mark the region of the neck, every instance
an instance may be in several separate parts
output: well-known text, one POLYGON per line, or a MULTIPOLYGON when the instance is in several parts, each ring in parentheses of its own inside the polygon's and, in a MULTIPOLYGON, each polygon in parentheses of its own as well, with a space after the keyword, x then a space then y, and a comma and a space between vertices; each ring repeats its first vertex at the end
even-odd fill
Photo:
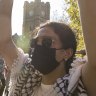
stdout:
POLYGON ((66 74, 64 68, 64 63, 63 63, 59 65, 55 70, 50 73, 46 75, 43 75, 42 79, 42 83, 46 84, 47 85, 51 85, 55 83, 57 79, 65 75, 66 74))
POLYGON ((96 94, 96 75, 95 77, 96 73, 96 69, 93 65, 92 67, 91 64, 86 64, 82 69, 82 79, 85 86, 90 95, 91 96, 93 96, 93 94, 96 94))

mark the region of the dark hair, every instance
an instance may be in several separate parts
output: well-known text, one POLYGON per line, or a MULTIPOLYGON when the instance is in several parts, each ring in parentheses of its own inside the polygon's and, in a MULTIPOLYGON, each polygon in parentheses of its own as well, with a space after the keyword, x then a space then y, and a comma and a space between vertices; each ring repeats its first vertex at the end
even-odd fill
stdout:
POLYGON ((63 47, 65 50, 69 48, 71 48, 73 50, 73 54, 66 62, 65 67, 66 73, 68 73, 70 68, 71 68, 71 64, 73 61, 75 54, 77 46, 76 38, 74 33, 72 29, 67 25, 63 23, 55 22, 48 22, 40 26, 40 29, 45 27, 49 27, 53 29, 53 30, 59 37, 63 45, 63 47))

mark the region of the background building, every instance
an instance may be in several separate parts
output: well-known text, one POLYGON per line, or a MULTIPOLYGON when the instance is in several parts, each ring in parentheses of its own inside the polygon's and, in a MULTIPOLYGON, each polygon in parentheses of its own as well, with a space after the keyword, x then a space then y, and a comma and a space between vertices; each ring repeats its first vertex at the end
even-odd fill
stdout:
POLYGON ((25 1, 24 6, 24 10, 23 25, 23 34, 25 34, 29 35, 31 31, 32 32, 35 28, 36 27, 42 23, 50 19, 50 3, 49 2, 43 3, 45 2, 41 2, 41 0, 35 0, 34 2, 30 2, 30 3, 27 1, 25 1))

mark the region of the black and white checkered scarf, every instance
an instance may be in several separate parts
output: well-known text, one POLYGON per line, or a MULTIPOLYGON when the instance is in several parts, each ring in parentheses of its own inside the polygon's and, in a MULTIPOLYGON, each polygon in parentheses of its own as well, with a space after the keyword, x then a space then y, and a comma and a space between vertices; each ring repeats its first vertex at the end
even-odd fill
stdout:
MULTIPOLYGON (((22 68, 22 70, 16 81, 15 88, 16 89, 11 90, 13 89, 9 90, 9 95, 7 96, 32 96, 33 93, 34 95, 34 90, 36 90, 39 86, 40 88, 42 77, 42 75, 36 70, 34 68, 30 62, 26 62, 22 68)), ((84 96, 88 96, 86 90, 85 90, 83 85, 80 79, 80 67, 79 70, 78 74, 76 73, 78 72, 73 73, 76 74, 76 75, 73 76, 72 74, 70 76, 70 74, 65 76, 61 78, 58 78, 54 85, 54 90, 57 92, 58 96, 82 96, 80 95, 84 96), (78 78, 73 82, 73 84, 72 81, 73 81, 72 78, 73 78, 75 77, 74 76, 78 76, 74 78, 78 78), (71 88, 69 88, 70 86, 71 84, 71 88)), ((10 84, 9 89, 11 86, 10 84)), ((77 69, 76 72, 77 70, 78 71, 77 69)))

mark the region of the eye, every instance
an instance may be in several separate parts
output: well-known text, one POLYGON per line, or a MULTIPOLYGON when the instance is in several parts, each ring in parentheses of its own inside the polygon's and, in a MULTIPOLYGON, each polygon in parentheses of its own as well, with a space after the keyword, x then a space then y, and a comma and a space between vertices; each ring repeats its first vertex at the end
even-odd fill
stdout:
POLYGON ((49 48, 51 47, 52 43, 52 39, 50 38, 44 38, 42 41, 42 46, 49 48))

